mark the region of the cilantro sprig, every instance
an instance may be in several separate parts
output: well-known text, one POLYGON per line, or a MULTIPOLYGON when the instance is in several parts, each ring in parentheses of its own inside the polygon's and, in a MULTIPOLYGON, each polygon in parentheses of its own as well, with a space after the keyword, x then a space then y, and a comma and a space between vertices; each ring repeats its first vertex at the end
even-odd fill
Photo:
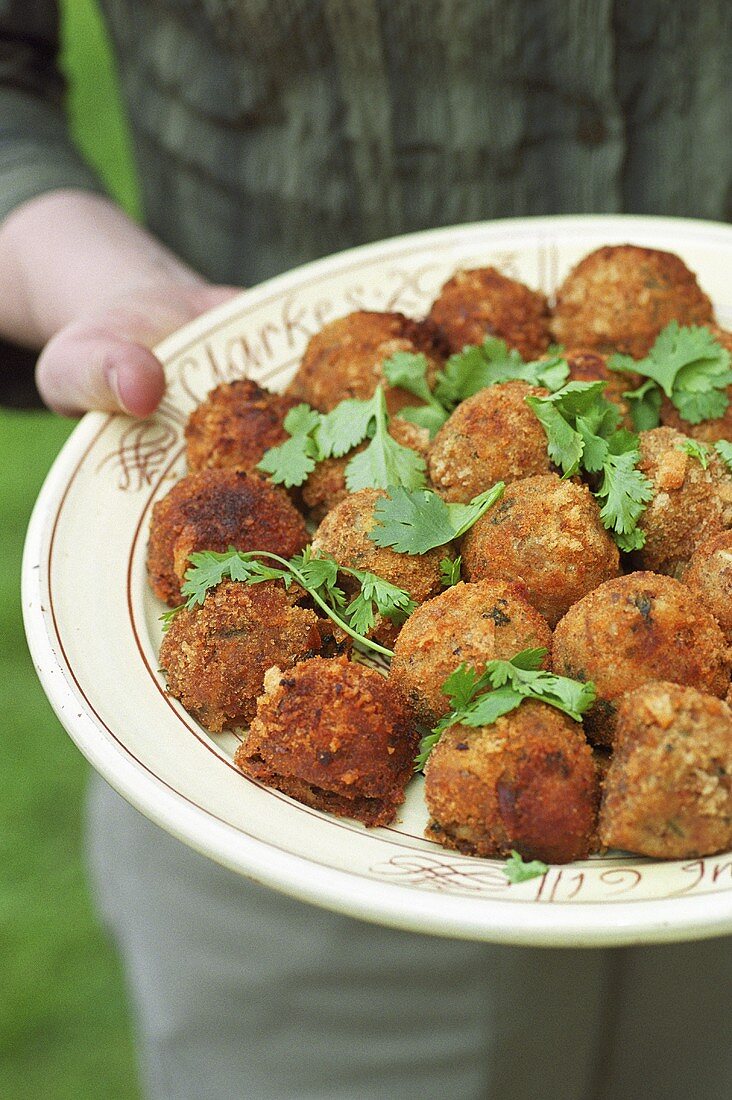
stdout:
POLYGON ((208 592, 226 579, 252 584, 278 580, 288 588, 294 583, 299 584, 334 623, 360 644, 386 656, 393 656, 392 651, 366 636, 375 624, 378 614, 401 625, 416 607, 408 593, 373 573, 339 565, 331 556, 315 557, 308 546, 302 553, 288 560, 276 554, 264 551, 238 551, 232 548, 225 552, 204 551, 192 553, 180 593, 186 598, 184 603, 161 616, 166 626, 183 607, 191 609, 203 603, 208 592), (350 603, 339 583, 339 574, 346 574, 358 582, 360 589, 350 603))
POLYGON ((390 488, 387 495, 378 500, 374 509, 375 525, 369 533, 369 538, 379 546, 391 548, 399 553, 418 555, 462 537, 503 495, 506 483, 498 482, 494 486, 475 497, 467 504, 447 503, 434 491, 426 489, 409 490, 398 486, 390 488))
POLYGON ((511 883, 518 884, 536 877, 540 877, 546 874, 549 869, 547 865, 539 860, 524 861, 519 852, 512 850, 511 855, 506 861, 502 869, 506 877, 511 883))
POLYGON ((649 380, 636 389, 624 394, 630 402, 634 425, 638 431, 658 426, 662 392, 669 398, 683 419, 693 424, 723 416, 729 403, 726 387, 732 383, 731 356, 706 326, 682 326, 672 320, 660 333, 646 357, 640 360, 617 354, 610 358, 608 365, 614 371, 639 374, 649 380))
POLYGON ((331 457, 341 457, 367 440, 368 446, 350 459, 345 471, 346 485, 350 492, 369 487, 385 489, 391 485, 403 485, 412 490, 425 484, 425 461, 417 452, 398 443, 388 432, 389 419, 383 387, 379 385, 369 400, 347 399, 341 402, 329 413, 321 414, 304 403, 291 410, 284 419, 284 427, 291 437, 282 444, 267 450, 257 467, 268 474, 273 482, 289 488, 302 485, 320 462, 331 457))
POLYGON ((563 386, 569 376, 569 364, 560 354, 555 354, 544 360, 525 362, 517 350, 509 349, 505 341, 494 337, 487 337, 482 345, 465 347, 462 351, 449 357, 443 370, 438 374, 434 392, 435 398, 445 407, 451 409, 462 401, 488 386, 511 380, 520 380, 555 391, 563 386))
POLYGON ((490 725, 531 698, 549 704, 579 722, 583 714, 596 700, 596 689, 591 681, 581 682, 543 670, 541 666, 548 651, 544 648, 535 648, 522 651, 509 660, 493 660, 488 662, 482 675, 463 662, 444 682, 441 691, 449 697, 451 709, 421 741, 419 754, 415 761, 415 771, 423 770, 430 753, 446 729, 457 724, 473 727, 490 725))
POLYGON ((732 472, 732 442, 724 440, 719 440, 714 445, 715 450, 727 467, 730 472, 732 472))
POLYGON ((547 436, 549 457, 562 470, 565 477, 573 476, 583 470, 600 478, 594 494, 601 507, 600 516, 602 523, 611 533, 620 548, 625 551, 640 549, 644 542, 644 534, 636 525, 653 494, 652 483, 636 468, 640 457, 638 436, 619 427, 620 410, 602 395, 606 382, 571 382, 560 390, 545 397, 528 396, 526 400, 543 426, 547 436))

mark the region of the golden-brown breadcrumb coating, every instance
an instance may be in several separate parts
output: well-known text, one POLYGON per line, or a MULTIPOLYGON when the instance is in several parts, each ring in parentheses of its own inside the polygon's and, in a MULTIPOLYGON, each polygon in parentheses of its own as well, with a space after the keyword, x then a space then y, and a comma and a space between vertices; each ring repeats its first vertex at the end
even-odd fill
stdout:
POLYGON ((650 681, 663 680, 692 686, 720 697, 725 695, 730 681, 731 655, 718 623, 690 590, 674 579, 649 572, 636 572, 606 582, 575 604, 558 624, 553 635, 553 668, 556 673, 582 681, 594 681, 598 695, 597 701, 584 716, 585 728, 592 741, 610 746, 614 741, 617 701, 625 692, 650 681))
POLYGON ((469 855, 506 857, 514 848, 526 859, 538 858, 549 863, 564 863, 588 856, 595 828, 598 794, 596 771, 591 751, 580 725, 547 704, 530 701, 497 720, 493 725, 475 728, 457 724, 445 731, 431 754, 425 770, 425 799, 432 819, 425 833, 429 838, 469 855))
POLYGON ((619 550, 600 520, 600 510, 588 488, 577 480, 563 480, 553 473, 514 482, 506 487, 503 497, 468 532, 462 543, 463 573, 471 581, 490 577, 519 582, 525 586, 529 602, 554 626, 571 605, 602 583, 619 574, 619 550))
MULTIPOLYGON (((665 394, 663 395, 660 410, 661 425, 669 426, 695 439, 708 443, 713 443, 719 440, 732 441, 732 385, 727 387, 727 396, 730 402, 723 416, 694 424, 682 418, 676 408, 665 394)), ((721 345, 732 354, 732 333, 712 324, 706 325, 721 345)))
POLYGON ((285 673, 275 670, 267 678, 266 693, 259 699, 256 716, 245 741, 238 749, 234 760, 246 775, 272 786, 316 809, 356 819, 371 827, 392 822, 412 773, 418 737, 412 716, 387 683, 376 671, 343 659, 325 660, 314 657, 285 673))
POLYGON ((185 428, 187 462, 190 473, 210 467, 231 468, 266 477, 257 470, 257 465, 267 450, 284 442, 289 436, 282 425, 286 414, 299 403, 295 398, 269 392, 250 379, 242 379, 217 386, 191 414, 185 428))
POLYGON ((274 665, 287 670, 296 662, 319 652, 323 643, 320 621, 314 611, 294 605, 293 593, 277 582, 266 582, 250 586, 239 582, 225 581, 208 592, 203 604, 190 610, 183 609, 174 618, 164 638, 160 653, 160 665, 165 673, 169 693, 180 700, 185 708, 208 729, 215 732, 225 727, 247 724, 254 716, 257 698, 262 692, 265 672, 274 665))
POLYGON ((403 407, 422 403, 414 395, 403 389, 385 385, 382 367, 383 362, 398 352, 422 353, 429 359, 428 382, 432 382, 443 361, 440 338, 429 323, 414 321, 400 313, 357 311, 327 324, 309 341, 300 366, 287 389, 287 394, 324 412, 332 409, 342 400, 348 398, 369 399, 379 383, 384 384, 388 411, 393 414, 403 407))
POLYGON ((723 462, 714 454, 710 455, 708 467, 704 469, 698 458, 685 452, 682 445, 689 438, 671 428, 662 427, 640 433, 640 457, 638 468, 653 483, 654 495, 639 518, 637 526, 645 535, 645 546, 634 554, 632 559, 636 567, 676 576, 682 573, 697 545, 732 526, 732 477, 723 462))
POLYGON ((620 373, 610 370, 607 365, 609 356, 595 350, 578 348, 565 351, 564 355, 570 370, 568 381, 588 382, 601 381, 606 383, 603 396, 617 406, 621 414, 620 426, 633 430, 633 423, 628 400, 623 396, 625 392, 635 390, 641 383, 641 377, 634 373, 620 373))
MULTIPOLYGON (((458 583, 419 607, 405 623, 396 641, 389 679, 402 698, 413 708, 420 721, 431 726, 450 709, 448 698, 441 690, 445 679, 463 663, 482 672, 487 662, 494 659, 510 659, 523 650, 530 648, 551 648, 551 631, 546 621, 528 602, 524 587, 502 581, 484 580, 474 584, 458 583)), ((549 668, 548 654, 543 666, 549 668)))
POLYGON ((691 688, 667 682, 649 683, 623 696, 618 705, 616 747, 604 786, 599 825, 602 844, 659 859, 681 859, 713 854, 732 848, 732 711, 722 700, 691 688))
POLYGON ((732 531, 728 530, 700 543, 691 557, 688 569, 682 575, 682 581, 701 601, 717 620, 728 642, 732 645, 732 531))
POLYGON ((223 552, 231 546, 239 550, 265 550, 289 558, 304 548, 309 539, 304 520, 284 491, 255 477, 230 469, 208 469, 182 477, 153 508, 147 562, 149 581, 156 596, 174 606, 181 602, 180 587, 192 552, 207 550, 223 552))
POLYGON ((428 315, 444 336, 452 352, 461 352, 466 345, 479 345, 489 336, 501 338, 527 360, 536 359, 545 352, 550 342, 549 321, 549 309, 546 297, 522 283, 506 276, 493 267, 459 271, 446 282, 432 306, 428 315))
POLYGON ((675 319, 681 324, 704 324, 714 320, 712 303, 700 288, 694 275, 677 255, 658 250, 627 244, 602 247, 585 256, 569 274, 558 291, 551 327, 554 338, 566 346, 594 348, 603 352, 619 351, 637 358, 644 357, 667 322, 675 319))
POLYGON ((507 482, 549 472, 550 466, 544 429, 525 399, 529 396, 542 397, 549 393, 544 388, 531 386, 521 381, 511 381, 487 387, 461 403, 437 432, 428 453, 428 472, 434 488, 447 502, 466 502, 501 479, 507 482))
MULTIPOLYGON (((378 500, 387 495, 381 490, 365 489, 349 495, 332 509, 324 518, 313 537, 312 548, 315 555, 330 555, 341 565, 371 572, 406 591, 418 605, 442 590, 440 561, 451 554, 447 547, 439 547, 421 555, 411 555, 399 553, 387 547, 379 547, 368 536, 375 525, 374 508, 378 500)), ((380 620, 374 629, 373 636, 388 645, 394 640, 400 628, 388 621, 380 620)), ((356 591, 356 581, 341 573, 342 588, 353 595, 356 591)))
MULTIPOLYGON (((303 503, 308 510, 311 519, 319 523, 331 509, 348 495, 345 477, 346 467, 355 454, 363 450, 368 445, 365 443, 341 457, 327 459, 317 465, 302 487, 301 494, 303 503)), ((391 418, 388 429, 390 434, 398 443, 415 451, 425 460, 429 444, 429 434, 427 430, 397 416, 391 418)))

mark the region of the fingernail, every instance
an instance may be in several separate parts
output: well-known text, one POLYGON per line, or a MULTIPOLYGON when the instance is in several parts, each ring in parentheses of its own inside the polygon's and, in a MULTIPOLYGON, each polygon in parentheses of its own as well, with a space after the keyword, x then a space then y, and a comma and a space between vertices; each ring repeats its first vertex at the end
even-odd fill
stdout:
POLYGON ((120 409, 129 415, 132 415, 131 411, 126 404, 123 398, 121 391, 119 375, 119 369, 116 365, 112 365, 107 370, 107 381, 110 388, 120 409))

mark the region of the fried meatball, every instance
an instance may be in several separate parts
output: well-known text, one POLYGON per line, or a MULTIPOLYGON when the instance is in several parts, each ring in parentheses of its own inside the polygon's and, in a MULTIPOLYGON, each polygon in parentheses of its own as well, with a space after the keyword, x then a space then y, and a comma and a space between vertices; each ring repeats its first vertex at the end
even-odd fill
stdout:
POLYGON ((412 717, 388 684, 375 670, 342 659, 328 660, 313 657, 284 674, 275 669, 267 678, 265 694, 258 700, 257 713, 245 742, 238 749, 234 760, 246 775, 268 784, 318 810, 356 819, 369 826, 385 825, 393 820, 411 775, 418 737, 412 717))
POLYGON ((288 412, 299 403, 296 399, 264 390, 255 382, 248 378, 220 385, 211 391, 206 398, 190 415, 185 430, 187 461, 191 473, 206 468, 231 468, 265 477, 257 469, 257 465, 267 450, 284 442, 289 436, 282 424, 288 412))
POLYGON ((429 757, 425 772, 425 799, 432 819, 424 835, 446 846, 471 855, 504 857, 514 849, 527 859, 536 858, 557 864, 587 857, 595 827, 597 800, 597 781, 592 752, 579 725, 551 706, 531 701, 497 720, 493 725, 475 728, 457 725, 446 730, 429 757))
POLYGON ((724 531, 713 538, 701 543, 691 556, 689 567, 682 576, 683 583, 694 593, 717 620, 728 642, 732 645, 732 531, 724 531))
MULTIPOLYGON (((331 509, 348 495, 344 470, 354 455, 366 447, 365 443, 340 458, 329 458, 317 465, 302 487, 301 496, 311 518, 319 523, 331 509)), ((397 416, 390 419, 388 431, 400 445, 414 449, 425 461, 429 444, 429 434, 427 430, 397 416)))
POLYGON ((556 673, 582 681, 594 681, 598 695, 597 701, 584 716, 585 727, 592 741, 611 746, 615 735, 616 701, 627 691, 652 680, 666 680, 695 687, 720 697, 725 696, 730 680, 730 653, 718 623, 684 585, 672 578, 649 572, 636 572, 606 582, 575 604, 558 624, 553 637, 553 668, 556 673))
POLYGON ((287 394, 324 412, 332 409, 342 400, 348 398, 369 399, 379 383, 384 384, 388 409, 393 414, 403 407, 422 403, 414 395, 403 389, 390 387, 384 383, 382 363, 398 352, 423 353, 429 361, 428 379, 431 383, 443 360, 439 338, 430 324, 412 320, 400 313, 357 311, 327 324, 309 342, 299 368, 287 389, 287 394))
POLYGON ((466 502, 501 479, 507 482, 549 472, 550 466, 544 429, 525 399, 529 396, 547 396, 547 390, 519 381, 510 381, 485 388, 461 403, 438 431, 428 452, 428 473, 435 489, 447 502, 466 502))
POLYGON ((591 349, 575 349, 564 352, 570 372, 568 381, 588 382, 601 381, 606 383, 603 395, 610 401, 617 406, 621 414, 621 425, 631 430, 634 428, 628 400, 623 396, 625 392, 637 388, 641 383, 641 377, 633 373, 620 373, 610 370, 607 365, 608 356, 591 349))
MULTIPOLYGON (((374 510, 377 501, 386 495, 382 490, 364 489, 348 496, 327 514, 315 533, 312 542, 313 554, 330 555, 341 565, 371 572, 408 592, 418 605, 440 592, 442 587, 440 561, 450 553, 443 545, 422 555, 411 555, 399 553, 387 547, 379 547, 368 536, 375 525, 374 510)), ((399 628, 388 622, 380 621, 374 629, 373 636, 387 644, 395 638, 399 628)), ((344 590, 349 593, 356 592, 356 582, 343 573, 341 579, 344 590)))
MULTIPOLYGON (((418 608, 406 622, 396 641, 389 679, 399 694, 414 710, 421 722, 431 726, 449 710, 448 698, 441 690, 445 679, 463 662, 482 672, 486 663, 494 659, 509 659, 526 648, 551 648, 551 631, 545 620, 527 601, 523 587, 499 581, 485 580, 475 584, 458 583, 418 608)), ((546 659, 543 667, 550 667, 546 659)))
POLYGON ((288 558, 299 552, 308 543, 308 534, 303 517, 297 511, 284 491, 257 478, 235 470, 209 469, 185 476, 153 507, 147 562, 149 581, 156 596, 174 606, 180 602, 180 588, 191 553, 204 550, 223 552, 231 545, 240 550, 263 550, 276 553, 288 558))
POLYGON ((462 542, 463 573, 470 582, 488 577, 519 582, 526 586, 528 601, 554 626, 575 602, 602 583, 619 574, 619 550, 601 522, 599 508, 587 487, 579 481, 563 480, 553 473, 517 481, 507 487, 502 498, 469 531, 462 542))
POLYGON ((550 342, 549 323, 549 309, 546 297, 539 292, 533 291, 522 283, 506 276, 493 267, 459 271, 447 281, 432 306, 428 316, 444 336, 452 352, 460 352, 467 345, 480 345, 489 336, 502 338, 510 348, 516 348, 525 360, 535 359, 545 352, 550 342))
POLYGON ((616 746, 604 787, 599 826, 603 844, 659 859, 680 859, 713 854, 732 848, 732 709, 719 699, 691 688, 667 682, 654 682, 626 694, 618 703, 616 746))
MULTIPOLYGON (((722 440, 732 441, 732 385, 727 387, 728 406, 722 417, 706 420, 696 424, 682 418, 670 399, 663 395, 660 410, 660 418, 662 424, 676 429, 695 439, 708 443, 712 443, 722 440)), ((732 353, 732 333, 711 324, 707 326, 718 341, 726 350, 732 353)))
POLYGON ((261 693, 266 671, 274 665, 287 670, 297 661, 319 652, 323 641, 319 619, 313 611, 293 604, 293 592, 287 592, 281 584, 269 582, 251 586, 237 582, 225 581, 208 592, 203 604, 190 610, 183 609, 175 616, 163 641, 160 653, 160 665, 166 676, 169 693, 182 702, 183 706, 209 730, 216 732, 224 728, 248 723, 254 716, 257 698, 261 693))
POLYGON ((638 468, 652 483, 655 494, 638 520, 637 527, 646 535, 643 549, 634 553, 632 560, 636 567, 676 576, 682 572, 697 545, 732 525, 732 477, 720 459, 712 454, 707 469, 703 468, 699 460, 682 449, 687 437, 671 428, 658 428, 640 433, 640 457, 638 468))
POLYGON ((551 327, 554 338, 563 345, 593 348, 603 352, 619 351, 640 359, 646 354, 661 330, 671 319, 683 324, 703 324, 714 320, 711 302, 699 287, 695 277, 679 257, 671 253, 627 244, 602 247, 587 255, 569 274, 558 291, 551 327))

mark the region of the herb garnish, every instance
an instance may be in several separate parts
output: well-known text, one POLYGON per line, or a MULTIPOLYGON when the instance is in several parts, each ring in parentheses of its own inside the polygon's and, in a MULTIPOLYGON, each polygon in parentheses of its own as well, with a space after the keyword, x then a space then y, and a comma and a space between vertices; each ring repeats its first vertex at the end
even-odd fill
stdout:
POLYGON ((610 370, 640 374, 649 380, 635 390, 624 395, 630 402, 634 425, 638 431, 658 426, 662 392, 669 398, 683 419, 693 424, 723 416, 729 404, 726 388, 732 381, 731 356, 706 326, 682 326, 672 320, 660 333, 645 359, 635 360, 628 356, 616 354, 607 362, 610 370))
POLYGON ((727 467, 730 472, 732 472, 732 442, 724 440, 720 440, 714 443, 715 450, 727 467))
POLYGON ((393 656, 392 651, 365 636, 375 625, 377 614, 401 624, 417 606, 407 592, 372 573, 340 565, 330 556, 314 557, 308 546, 302 553, 289 560, 267 551, 238 551, 232 548, 225 552, 204 551, 192 553, 181 591, 187 602, 161 615, 161 619, 168 625, 177 612, 184 607, 190 609, 204 602, 207 592, 227 578, 250 585, 280 579, 288 589, 294 582, 304 589, 333 622, 360 644, 386 656, 393 656), (350 602, 338 584, 339 572, 357 580, 361 590, 350 602), (275 562, 275 566, 266 563, 275 562))
POLYGON ((543 670, 541 664, 548 651, 545 647, 521 651, 509 660, 493 660, 488 662, 482 674, 463 663, 443 683, 442 692, 449 696, 451 709, 421 741, 419 754, 415 761, 415 771, 422 770, 434 746, 439 740, 445 729, 458 724, 473 727, 493 724, 500 717, 515 709, 527 699, 545 702, 577 721, 596 699, 596 691, 593 682, 581 682, 543 670))
POLYGON ((569 365, 560 354, 553 354, 544 360, 525 362, 517 350, 509 349, 504 340, 488 336, 482 345, 468 346, 448 358, 444 369, 437 373, 435 386, 432 392, 427 379, 428 361, 425 355, 399 351, 383 363, 383 372, 390 384, 406 390, 422 400, 425 405, 404 407, 399 413, 401 417, 429 430, 431 437, 441 427, 457 404, 488 386, 511 380, 521 380, 554 391, 564 385, 569 375, 569 365))
POLYGON ((445 589, 453 586, 460 582, 461 578, 461 568, 462 556, 458 555, 455 559, 445 558, 440 561, 440 569, 442 584, 445 589))
POLYGON ((389 547, 400 553, 418 555, 462 537, 504 493, 505 482, 497 482, 494 486, 475 497, 467 504, 447 503, 434 491, 426 489, 409 490, 398 486, 389 489, 388 496, 378 499, 374 508, 375 525, 369 533, 370 540, 383 547, 389 547))
POLYGON ((685 439, 677 445, 677 450, 684 452, 690 456, 697 459, 704 470, 708 468, 710 456, 709 447, 704 443, 692 438, 685 439))
POLYGON ((653 494, 653 484, 635 467, 640 458, 638 435, 618 427, 621 418, 619 408, 603 396, 605 381, 590 382, 571 382, 562 389, 546 397, 527 396, 526 400, 542 424, 547 435, 549 456, 562 470, 565 477, 573 476, 581 470, 601 476, 594 494, 601 506, 600 517, 603 524, 611 533, 622 551, 638 550, 644 545, 644 533, 635 525, 653 494))
POLYGON ((511 856, 506 861, 502 869, 505 875, 511 883, 517 884, 545 874, 550 870, 547 865, 541 861, 536 859, 526 863, 518 851, 512 849, 511 856))
POLYGON ((271 481, 289 488, 303 484, 318 463, 330 457, 341 457, 368 439, 368 446, 350 459, 345 472, 346 484, 350 493, 365 488, 387 488, 391 485, 403 485, 412 490, 425 484, 425 462, 417 452, 398 443, 388 432, 389 419, 383 387, 379 384, 372 398, 367 400, 347 399, 341 402, 329 413, 321 414, 305 404, 298 405, 287 414, 283 425, 292 437, 283 443, 266 451, 257 468, 271 475, 271 481))

